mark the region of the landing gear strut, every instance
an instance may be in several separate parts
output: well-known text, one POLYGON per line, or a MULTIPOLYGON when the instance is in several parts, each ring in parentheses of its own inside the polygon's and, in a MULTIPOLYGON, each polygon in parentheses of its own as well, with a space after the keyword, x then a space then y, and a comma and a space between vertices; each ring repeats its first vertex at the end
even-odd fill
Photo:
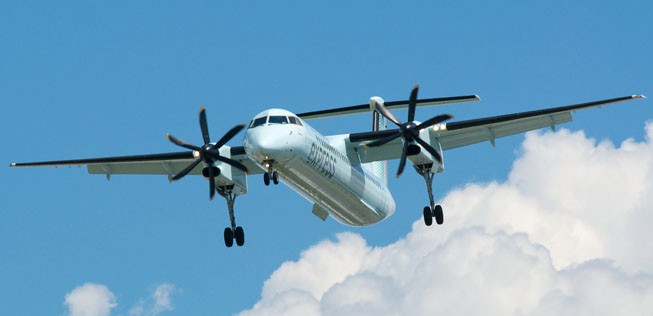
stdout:
POLYGON ((226 247, 232 247, 235 239, 237 246, 243 246, 245 241, 243 228, 239 226, 236 226, 234 211, 234 207, 236 196, 233 192, 234 185, 228 186, 221 186, 216 188, 216 190, 220 196, 222 196, 227 202, 231 226, 224 229, 224 240, 226 247))
POLYGON ((442 225, 444 221, 443 209, 441 205, 435 205, 434 197, 433 196, 432 185, 435 174, 432 170, 432 164, 426 164, 424 165, 414 166, 416 171, 424 178, 428 193, 429 197, 430 205, 423 208, 423 214, 424 222, 426 226, 431 226, 433 222, 433 217, 435 220, 438 225, 442 225))

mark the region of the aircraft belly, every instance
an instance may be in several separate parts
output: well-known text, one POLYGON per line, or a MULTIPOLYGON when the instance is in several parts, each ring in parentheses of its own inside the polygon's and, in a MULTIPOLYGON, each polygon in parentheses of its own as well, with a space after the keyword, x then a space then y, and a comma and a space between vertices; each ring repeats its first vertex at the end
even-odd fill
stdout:
POLYGON ((291 163, 275 166, 285 183, 310 201, 319 205, 329 212, 332 217, 341 223, 354 226, 364 226, 376 223, 384 219, 392 213, 393 208, 387 212, 387 201, 392 199, 387 191, 379 190, 374 190, 365 185, 365 181, 353 181, 363 176, 351 176, 359 172, 350 167, 349 172, 342 166, 330 177, 317 170, 314 166, 297 156, 291 163))

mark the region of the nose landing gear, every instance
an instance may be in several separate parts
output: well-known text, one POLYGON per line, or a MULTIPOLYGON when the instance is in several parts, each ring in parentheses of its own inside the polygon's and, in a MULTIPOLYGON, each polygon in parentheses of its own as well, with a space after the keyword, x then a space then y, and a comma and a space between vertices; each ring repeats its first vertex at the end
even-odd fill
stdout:
POLYGON ((444 221, 443 209, 441 205, 436 205, 433 196, 432 185, 435 174, 432 171, 432 164, 427 164, 425 165, 414 166, 416 171, 424 178, 427 190, 429 196, 430 206, 426 206, 423 210, 423 214, 424 222, 426 226, 431 226, 433 222, 433 217, 438 225, 442 225, 444 221))
POLYGON ((266 186, 270 185, 271 180, 276 186, 279 182, 278 173, 275 171, 270 172, 272 173, 268 172, 264 173, 263 176, 264 183, 266 186))
POLYGON ((274 161, 272 160, 268 160, 270 161, 263 161, 263 166, 266 167, 268 171, 263 174, 264 185, 269 186, 271 181, 276 185, 279 183, 279 177, 277 172, 273 170, 273 165, 274 161))

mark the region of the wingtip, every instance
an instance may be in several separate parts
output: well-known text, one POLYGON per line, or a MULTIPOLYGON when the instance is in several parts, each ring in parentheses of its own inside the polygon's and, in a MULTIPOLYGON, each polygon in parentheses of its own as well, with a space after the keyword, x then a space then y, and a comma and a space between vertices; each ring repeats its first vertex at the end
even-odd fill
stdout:
POLYGON ((9 164, 9 167, 16 167, 17 164, 12 162, 12 163, 9 164))
POLYGON ((633 95, 632 98, 637 99, 647 99, 647 97, 645 95, 641 94, 636 94, 638 95, 633 95))

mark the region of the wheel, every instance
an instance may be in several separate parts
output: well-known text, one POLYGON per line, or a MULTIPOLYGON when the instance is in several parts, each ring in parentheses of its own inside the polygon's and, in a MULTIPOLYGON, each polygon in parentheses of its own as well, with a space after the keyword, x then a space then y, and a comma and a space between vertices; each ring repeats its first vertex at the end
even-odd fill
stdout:
POLYGON ((275 170, 272 174, 272 180, 275 185, 277 185, 279 182, 278 174, 275 170))
POLYGON ((239 246, 243 246, 245 241, 244 236, 244 231, 242 227, 238 226, 239 227, 236 227, 234 235, 236 242, 237 245, 239 246))
POLYGON ((226 227, 224 231, 224 239, 226 247, 228 247, 228 248, 233 246, 234 234, 234 233, 230 227, 226 227))
POLYGON ((423 212, 424 222, 426 226, 431 226, 433 222, 433 214, 430 208, 431 207, 425 206, 423 212))
POLYGON ((264 181, 264 184, 267 186, 269 186, 270 182, 270 174, 268 173, 264 173, 263 177, 264 181))
POLYGON ((444 221, 443 209, 442 209, 441 205, 436 205, 433 213, 436 220, 436 222, 438 225, 442 225, 444 221))

